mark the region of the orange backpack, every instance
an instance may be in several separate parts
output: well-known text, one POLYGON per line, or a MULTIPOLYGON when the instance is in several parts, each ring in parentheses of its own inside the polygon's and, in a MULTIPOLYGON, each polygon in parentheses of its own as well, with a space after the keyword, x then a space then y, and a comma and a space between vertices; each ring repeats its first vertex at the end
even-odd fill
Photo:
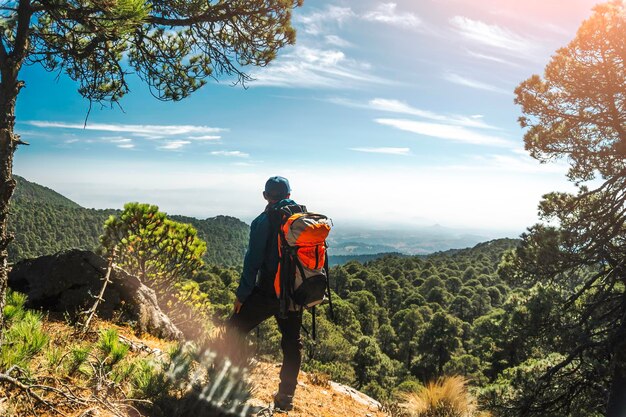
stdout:
MULTIPOLYGON (((274 287, 276 294, 280 300, 281 312, 283 316, 289 311, 301 311, 305 309, 313 308, 324 301, 327 296, 330 303, 330 296, 329 273, 326 241, 332 226, 331 220, 324 215, 307 212, 306 207, 298 205, 288 205, 277 210, 280 217, 278 237, 279 263, 274 282, 274 287)), ((332 313, 332 302, 330 306, 332 313)))

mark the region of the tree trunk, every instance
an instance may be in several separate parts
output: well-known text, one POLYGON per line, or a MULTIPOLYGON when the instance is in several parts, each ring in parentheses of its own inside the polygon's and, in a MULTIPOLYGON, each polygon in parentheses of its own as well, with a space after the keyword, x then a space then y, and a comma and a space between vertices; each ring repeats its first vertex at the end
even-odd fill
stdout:
MULTIPOLYGON (((614 343, 612 348, 611 369, 612 375, 606 417, 622 417, 626 415, 626 312, 623 313, 620 326, 614 337, 614 343)), ((626 294, 624 294, 624 306, 626 306, 626 294)))
POLYGON ((13 155, 19 143, 19 137, 14 134, 15 110, 16 99, 22 83, 17 81, 17 73, 20 65, 11 65, 10 59, 2 70, 2 79, 0 83, 0 340, 2 340, 3 316, 2 312, 5 305, 9 269, 7 248, 14 237, 8 231, 8 222, 11 197, 15 188, 16 183, 12 176, 13 164, 13 155))

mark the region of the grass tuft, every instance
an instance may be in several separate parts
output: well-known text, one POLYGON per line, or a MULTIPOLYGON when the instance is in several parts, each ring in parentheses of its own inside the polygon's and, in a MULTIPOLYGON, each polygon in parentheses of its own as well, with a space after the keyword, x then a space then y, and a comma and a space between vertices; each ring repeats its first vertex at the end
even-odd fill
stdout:
POLYGON ((91 352, 91 348, 87 346, 81 347, 74 348, 70 351, 68 369, 68 374, 71 375, 75 374, 77 371, 87 372, 83 366, 87 361, 91 352))
POLYGON ((421 388, 416 392, 405 394, 402 406, 408 416, 415 417, 489 417, 489 414, 478 410, 477 403, 474 397, 468 392, 466 379, 459 376, 441 378, 434 382, 430 382, 427 386, 421 388))
POLYGON ((167 376, 160 368, 151 361, 145 359, 141 359, 135 362, 135 368, 132 380, 132 384, 134 389, 134 395, 141 399, 153 399, 161 397, 169 391, 171 383, 169 378, 167 376))
POLYGON ((47 345, 49 340, 48 336, 42 329, 42 317, 41 313, 31 311, 27 311, 13 316, 10 327, 6 330, 4 343, 0 347, 0 369, 5 369, 15 365, 26 368, 29 361, 47 345))
POLYGON ((106 359, 108 358, 109 362, 108 363, 111 367, 123 360, 127 356, 130 347, 126 344, 120 342, 118 331, 115 329, 109 329, 101 331, 98 343, 98 347, 104 354, 106 359))
POLYGON ((24 307, 27 299, 26 295, 15 291, 9 290, 6 297, 6 302, 5 307, 3 311, 4 318, 6 322, 10 322, 22 319, 25 314, 25 309, 24 307))

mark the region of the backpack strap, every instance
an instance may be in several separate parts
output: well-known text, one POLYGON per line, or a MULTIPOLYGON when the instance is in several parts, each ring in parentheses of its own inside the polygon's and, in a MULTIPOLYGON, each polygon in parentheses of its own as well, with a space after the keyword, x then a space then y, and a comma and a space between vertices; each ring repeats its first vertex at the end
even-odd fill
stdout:
MULTIPOLYGON (((326 287, 328 298, 329 304, 329 308, 332 322, 335 322, 335 318, 332 300, 330 284, 330 271, 328 257, 328 252, 326 252, 324 267, 324 269, 326 272, 327 281, 326 279, 327 289, 326 287)), ((327 249, 327 244, 326 247, 327 249)))
POLYGON ((316 341, 316 310, 315 306, 311 308, 312 320, 312 337, 313 341, 316 341))

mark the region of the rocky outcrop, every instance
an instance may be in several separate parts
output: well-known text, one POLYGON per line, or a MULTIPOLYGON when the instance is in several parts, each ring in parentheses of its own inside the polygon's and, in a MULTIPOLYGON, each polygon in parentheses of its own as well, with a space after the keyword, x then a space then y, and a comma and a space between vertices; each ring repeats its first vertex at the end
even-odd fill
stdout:
MULTIPOLYGON (((27 307, 57 312, 67 312, 71 314, 86 310, 93 305, 94 297, 100 291, 107 268, 107 261, 93 252, 74 249, 47 256, 21 261, 15 265, 9 275, 9 285, 13 290, 25 293, 28 297, 27 307)), ((117 267, 113 267, 109 283, 97 311, 98 316, 105 319, 122 319, 135 323, 138 332, 145 332, 165 339, 182 339, 182 334, 163 311, 159 308, 155 292, 143 284, 138 278, 117 267)))

